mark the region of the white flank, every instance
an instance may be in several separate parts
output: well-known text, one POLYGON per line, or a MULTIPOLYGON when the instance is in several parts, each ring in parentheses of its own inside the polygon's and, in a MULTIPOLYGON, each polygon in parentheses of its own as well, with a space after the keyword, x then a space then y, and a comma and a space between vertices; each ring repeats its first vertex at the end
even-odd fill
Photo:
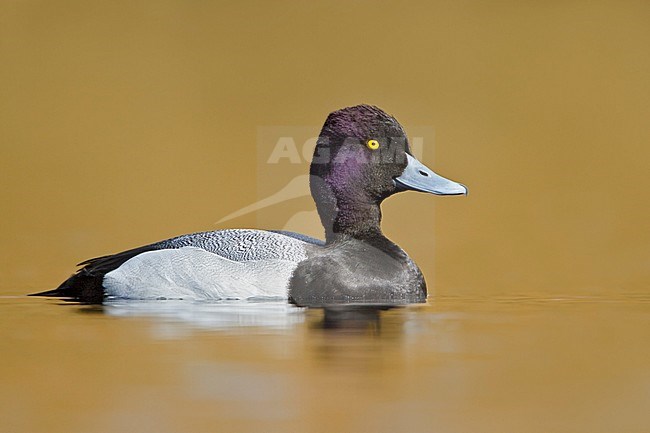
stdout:
POLYGON ((177 249, 169 249, 146 252, 132 258, 116 269, 106 274, 103 283, 108 297, 127 299, 190 299, 194 300, 247 299, 261 297, 287 297, 288 282, 298 262, 286 260, 261 260, 236 262, 197 247, 185 247, 177 249))

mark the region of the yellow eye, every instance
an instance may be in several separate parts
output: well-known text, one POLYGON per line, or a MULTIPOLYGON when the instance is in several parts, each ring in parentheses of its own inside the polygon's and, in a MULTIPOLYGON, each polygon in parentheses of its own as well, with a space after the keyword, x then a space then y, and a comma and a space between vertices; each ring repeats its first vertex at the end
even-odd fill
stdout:
POLYGON ((372 139, 367 142, 367 147, 372 150, 375 150, 379 148, 380 144, 377 140, 372 139))

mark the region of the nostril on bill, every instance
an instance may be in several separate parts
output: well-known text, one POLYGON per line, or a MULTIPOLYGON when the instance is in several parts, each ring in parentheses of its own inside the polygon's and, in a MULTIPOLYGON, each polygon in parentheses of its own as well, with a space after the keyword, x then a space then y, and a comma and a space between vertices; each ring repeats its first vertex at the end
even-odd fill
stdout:
POLYGON ((423 176, 428 177, 429 175, 428 173, 422 170, 419 170, 419 173, 423 176))

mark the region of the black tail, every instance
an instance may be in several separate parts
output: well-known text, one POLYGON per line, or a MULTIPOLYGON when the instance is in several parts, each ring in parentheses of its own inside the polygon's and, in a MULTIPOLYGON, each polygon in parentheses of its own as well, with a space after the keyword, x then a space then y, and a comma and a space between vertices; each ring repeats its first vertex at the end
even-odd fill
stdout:
POLYGON ((104 273, 92 274, 86 266, 71 276, 55 289, 29 295, 32 296, 38 296, 66 298, 91 304, 102 303, 104 296, 104 289, 102 285, 104 273))
POLYGON ((114 270, 131 258, 144 252, 155 250, 161 248, 156 244, 152 244, 111 255, 90 259, 78 264, 81 268, 55 289, 28 295, 31 296, 36 296, 68 298, 86 303, 102 303, 104 296, 103 278, 105 274, 114 270))
POLYGON ((54 289, 42 292, 29 294, 26 296, 32 296, 53 297, 62 297, 64 296, 60 294, 59 288, 55 289, 54 289))

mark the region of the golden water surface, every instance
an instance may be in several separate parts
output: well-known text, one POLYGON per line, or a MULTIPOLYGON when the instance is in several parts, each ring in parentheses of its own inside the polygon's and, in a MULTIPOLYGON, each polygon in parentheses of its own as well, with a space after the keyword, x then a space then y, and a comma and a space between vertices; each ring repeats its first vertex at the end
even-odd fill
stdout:
POLYGON ((266 2, 2 0, 0 10, 0 432, 189 432, 242 431, 650 433, 650 49, 650 3, 645 1, 596 1, 266 2), (389 310, 328 312, 298 309, 284 304, 111 303, 99 308, 24 295, 54 287, 74 271, 76 262, 184 233, 230 227, 288 228, 314 234, 321 229, 298 177, 309 169, 301 146, 317 133, 329 111, 362 102, 376 104, 397 117, 413 138, 424 137, 421 160, 441 174, 468 185, 468 197, 436 197, 406 192, 385 202, 383 229, 421 266, 432 294, 427 304, 389 310), (294 178, 298 188, 278 203, 218 223, 222 218, 274 194, 294 178), (273 164, 269 158, 281 135, 293 136, 300 152, 286 165, 273 164))

